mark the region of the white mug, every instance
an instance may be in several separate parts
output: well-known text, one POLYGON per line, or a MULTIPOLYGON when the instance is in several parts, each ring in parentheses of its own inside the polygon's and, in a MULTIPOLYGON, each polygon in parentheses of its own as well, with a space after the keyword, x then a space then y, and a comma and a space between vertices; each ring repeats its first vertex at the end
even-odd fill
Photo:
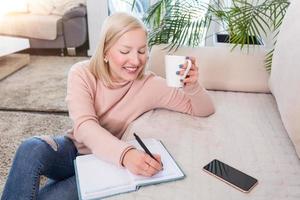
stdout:
POLYGON ((183 82, 180 80, 184 80, 188 73, 192 65, 191 60, 186 58, 186 56, 168 55, 166 55, 165 58, 165 68, 167 85, 170 87, 183 87, 183 82), (182 65, 186 63, 187 61, 188 63, 188 65, 183 75, 181 76, 176 74, 176 72, 181 70, 180 65, 182 65))

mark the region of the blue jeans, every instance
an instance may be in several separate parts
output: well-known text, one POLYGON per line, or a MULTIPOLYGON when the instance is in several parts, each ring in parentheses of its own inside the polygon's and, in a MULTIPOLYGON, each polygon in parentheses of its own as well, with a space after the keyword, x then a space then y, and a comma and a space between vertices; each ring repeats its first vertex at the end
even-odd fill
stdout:
POLYGON ((34 137, 28 139, 21 144, 17 151, 4 188, 1 200, 34 200, 39 199, 46 200, 73 200, 78 199, 77 189, 75 175, 74 165, 73 160, 77 157, 77 152, 76 148, 71 140, 65 136, 55 137, 53 138, 48 136, 44 138, 34 137), (43 188, 39 189, 40 178, 41 174, 49 178, 46 185, 43 188))

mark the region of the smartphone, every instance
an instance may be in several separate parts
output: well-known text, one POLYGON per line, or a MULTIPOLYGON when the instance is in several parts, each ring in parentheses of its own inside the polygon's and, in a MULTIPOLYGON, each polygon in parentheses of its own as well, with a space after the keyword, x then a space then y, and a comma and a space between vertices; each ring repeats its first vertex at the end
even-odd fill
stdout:
POLYGON ((204 165, 203 170, 207 172, 211 175, 212 175, 228 184, 239 190, 243 192, 250 192, 255 185, 257 185, 258 181, 258 180, 234 168, 216 159, 215 159, 208 163, 205 167, 204 165))

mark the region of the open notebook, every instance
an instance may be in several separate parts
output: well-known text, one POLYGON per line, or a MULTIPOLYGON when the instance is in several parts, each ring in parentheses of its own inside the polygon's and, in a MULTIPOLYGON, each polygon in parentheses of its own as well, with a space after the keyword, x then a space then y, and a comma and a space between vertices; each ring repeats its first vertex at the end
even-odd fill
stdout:
MULTIPOLYGON (((161 142, 150 137, 149 139, 143 139, 143 141, 150 151, 156 154, 160 153, 164 169, 157 174, 151 177, 146 177, 134 175, 126 169, 119 167, 96 158, 93 154, 78 156, 75 161, 75 167, 79 198, 85 200, 96 199, 111 196, 117 194, 138 190, 137 189, 141 186, 171 181, 184 178, 184 174, 161 142)), ((139 149, 141 149, 136 140, 128 142, 139 149)))

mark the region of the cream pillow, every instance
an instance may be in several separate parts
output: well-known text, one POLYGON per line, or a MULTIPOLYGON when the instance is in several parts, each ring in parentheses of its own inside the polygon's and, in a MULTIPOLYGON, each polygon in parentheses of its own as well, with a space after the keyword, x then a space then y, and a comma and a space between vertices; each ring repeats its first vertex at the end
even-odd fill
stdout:
POLYGON ((12 1, 7 1, 1 5, 0 12, 0 14, 18 13, 27 13, 28 11, 27 1, 25 0, 10 0, 12 1))
POLYGON ((270 88, 276 100, 283 123, 297 151, 298 157, 300 157, 300 67, 298 58, 300 58, 300 23, 298 22, 300 18, 300 1, 292 1, 292 2, 283 21, 273 57, 272 71, 270 78, 270 88))
MULTIPOLYGON (((181 47, 174 54, 178 55, 193 56, 197 58, 199 69, 199 80, 206 89, 231 91, 254 92, 262 92, 266 93, 270 92, 268 84, 269 74, 265 69, 264 62, 266 52, 262 50, 256 51, 248 54, 237 49, 232 52, 230 48, 222 47, 199 47, 195 48, 181 47)), ((148 69, 160 76, 165 77, 164 60, 164 56, 169 53, 165 50, 163 50, 166 46, 161 45, 152 47, 150 56, 148 69)))
POLYGON ((54 5, 52 0, 28 0, 28 10, 33 14, 49 15, 52 11, 54 9, 54 5))

